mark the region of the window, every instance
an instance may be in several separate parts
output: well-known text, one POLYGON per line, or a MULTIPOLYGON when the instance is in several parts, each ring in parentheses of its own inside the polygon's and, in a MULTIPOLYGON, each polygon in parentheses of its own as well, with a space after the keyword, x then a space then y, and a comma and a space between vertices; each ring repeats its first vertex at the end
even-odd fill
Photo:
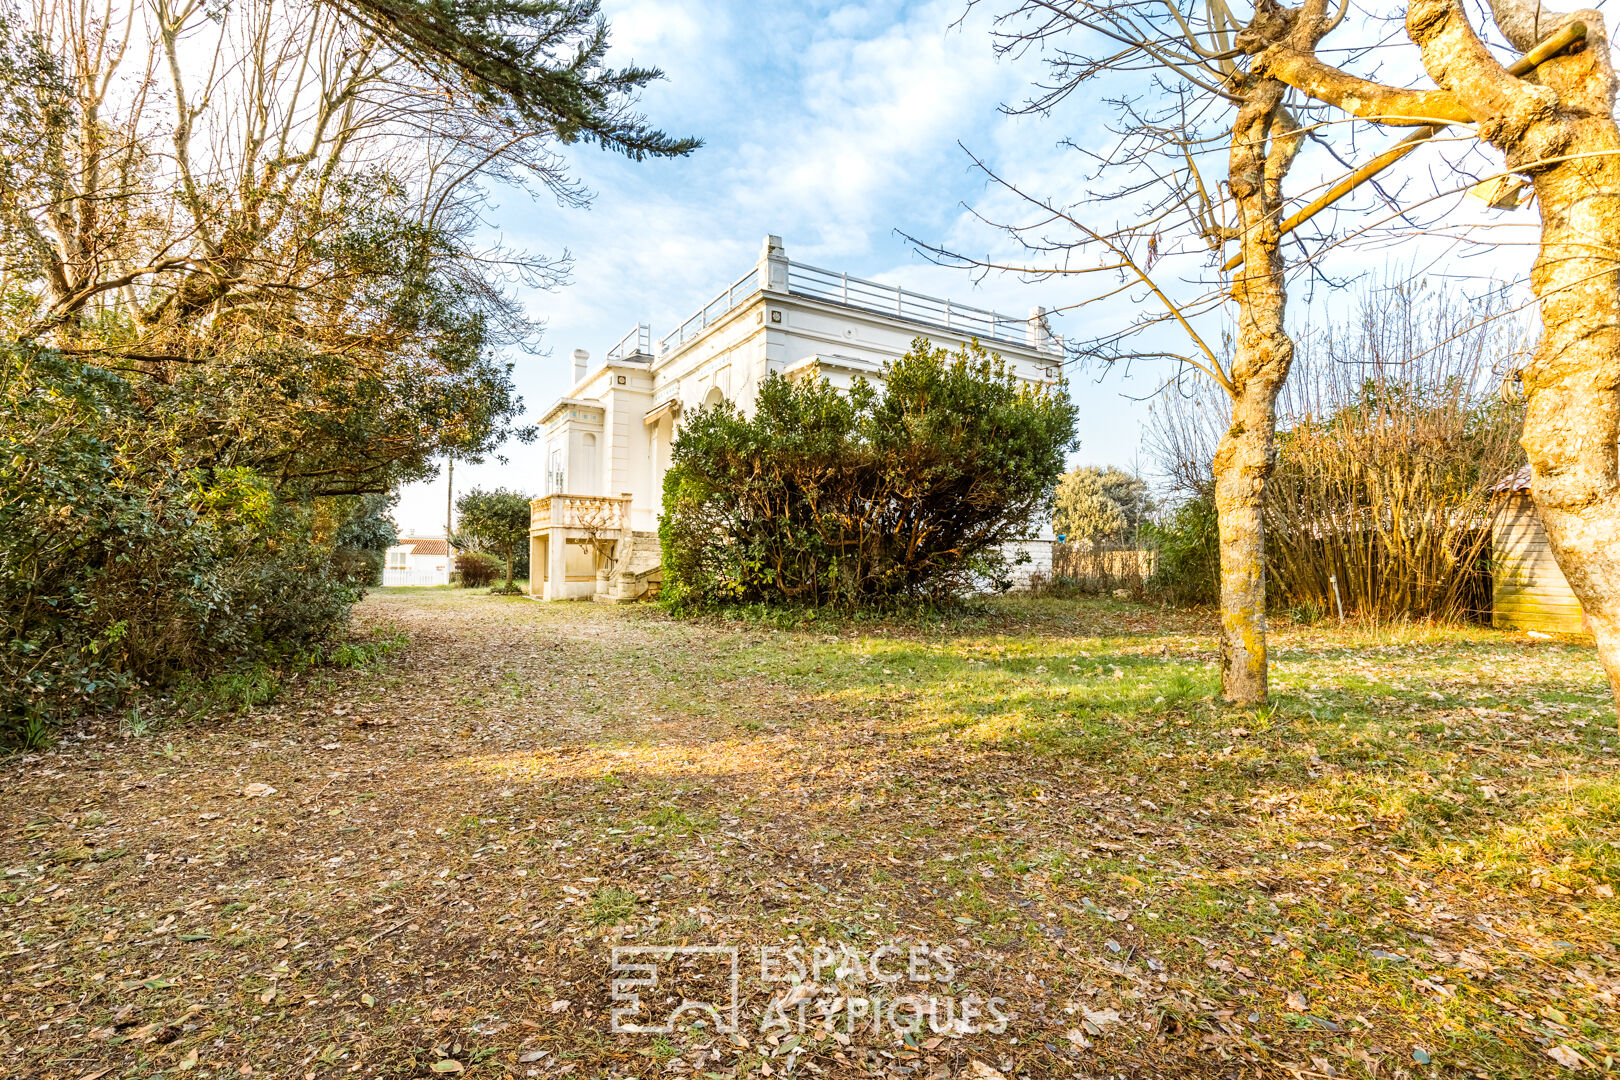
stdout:
POLYGON ((563 454, 561 448, 555 448, 551 452, 547 468, 546 488, 547 494, 561 493, 564 487, 563 454))
POLYGON ((387 566, 391 569, 408 569, 408 551, 404 548, 399 549, 390 549, 387 554, 387 566))

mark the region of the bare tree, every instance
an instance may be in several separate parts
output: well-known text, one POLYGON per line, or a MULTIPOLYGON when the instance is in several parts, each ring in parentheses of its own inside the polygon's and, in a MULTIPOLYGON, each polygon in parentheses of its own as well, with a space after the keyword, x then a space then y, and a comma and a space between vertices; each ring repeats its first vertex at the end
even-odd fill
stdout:
POLYGON ((386 26, 320 0, 99 0, 32 0, 0 21, 0 324, 15 341, 52 347, 133 377, 152 393, 177 383, 232 385, 209 406, 186 411, 187 440, 214 466, 242 464, 334 494, 384 490, 437 451, 475 460, 516 407, 496 349, 528 343, 540 329, 512 295, 512 285, 555 285, 569 268, 569 257, 513 250, 481 240, 487 184, 510 181, 576 206, 589 195, 566 172, 558 148, 588 138, 632 155, 685 153, 696 144, 649 130, 629 108, 635 89, 658 73, 605 66, 606 32, 595 0, 553 5, 507 0, 444 6, 357 0, 358 9, 410 8, 417 20, 386 26), (310 454, 325 434, 362 432, 325 457, 310 454))
POLYGON ((1620 128, 1614 117, 1616 77, 1603 18, 1593 9, 1562 14, 1525 0, 1490 0, 1491 26, 1477 29, 1459 0, 1412 0, 1406 11, 1406 31, 1437 90, 1410 89, 1371 81, 1279 45, 1257 57, 1257 67, 1322 101, 1375 124, 1463 128, 1502 153, 1508 173, 1528 177, 1541 218, 1540 247, 1529 280, 1540 307, 1542 332, 1534 355, 1520 373, 1528 408, 1522 442, 1533 469, 1532 493, 1559 564, 1587 613, 1612 690, 1620 702, 1620 406, 1620 128), (1526 57, 1511 66, 1498 59, 1487 42, 1489 30, 1526 57))
POLYGON ((1249 57, 1278 44, 1307 57, 1344 16, 1345 4, 1330 12, 1327 0, 1308 0, 1293 8, 1262 0, 1245 23, 1221 0, 1183 6, 1176 0, 1139 0, 1121 5, 1093 0, 1029 0, 997 19, 998 46, 1007 56, 1043 52, 1048 76, 1021 111, 1046 112, 1093 82, 1146 72, 1151 93, 1113 101, 1119 143, 1094 159, 1099 174, 1117 185, 1077 207, 1033 195, 986 169, 993 182, 1028 208, 1030 221, 997 224, 1035 257, 1027 261, 997 261, 932 250, 964 265, 1041 277, 1104 272, 1115 284, 1074 301, 1074 308, 1143 290, 1147 305, 1120 330, 1074 345, 1077 356, 1115 363, 1168 358, 1180 364, 1173 380, 1195 371, 1215 382, 1231 401, 1230 421, 1215 455, 1214 488, 1221 535, 1221 695, 1232 704, 1260 704, 1267 696, 1264 510, 1266 483, 1274 464, 1275 402, 1293 361, 1293 343, 1287 331, 1285 266, 1281 255, 1283 182, 1310 131, 1292 107, 1288 84, 1251 65, 1249 57), (1229 301, 1236 322, 1229 350, 1198 329, 1207 314, 1224 312, 1229 301), (1191 294, 1168 281, 1167 270, 1191 258, 1201 265, 1191 294), (1096 225, 1103 209, 1124 204, 1126 225, 1096 225), (1228 282, 1210 282, 1209 263, 1239 267, 1228 282), (1191 346, 1182 350, 1165 343, 1173 331, 1191 346), (1239 259, 1226 260, 1227 245, 1236 243, 1239 259), (1224 153, 1224 167, 1209 160, 1224 153))

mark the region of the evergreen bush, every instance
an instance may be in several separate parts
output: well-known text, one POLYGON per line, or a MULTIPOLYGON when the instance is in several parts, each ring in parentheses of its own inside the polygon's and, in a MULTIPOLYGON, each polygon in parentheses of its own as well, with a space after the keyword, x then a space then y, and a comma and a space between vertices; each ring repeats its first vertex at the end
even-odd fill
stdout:
POLYGON ((1073 441, 1074 408, 1063 386, 1030 385, 976 343, 953 353, 918 339, 905 357, 884 366, 881 389, 859 378, 845 391, 817 373, 793 381, 773 372, 760 384, 755 415, 748 417, 726 402, 694 414, 675 443, 664 487, 662 599, 674 607, 755 602, 861 606, 898 598, 938 600, 988 585, 1007 587, 1012 566, 1004 545, 1031 536, 1051 512, 1052 491, 1073 441))
POLYGON ((33 741, 67 715, 109 705, 134 689, 295 652, 332 636, 361 592, 361 582, 338 550, 391 534, 391 527, 367 520, 387 506, 387 499, 304 500, 277 492, 268 479, 248 467, 203 467, 163 430, 148 423, 130 383, 113 373, 45 349, 0 348, 0 737, 33 741))
POLYGON ((501 560, 492 555, 482 552, 462 552, 455 557, 455 569, 459 576, 461 586, 465 588, 488 587, 504 573, 505 565, 501 560))

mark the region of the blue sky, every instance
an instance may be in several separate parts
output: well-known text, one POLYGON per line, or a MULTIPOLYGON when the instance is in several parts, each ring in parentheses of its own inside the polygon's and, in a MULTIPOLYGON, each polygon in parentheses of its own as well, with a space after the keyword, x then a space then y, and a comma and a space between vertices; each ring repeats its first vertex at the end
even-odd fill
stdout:
MULTIPOLYGON (((1047 175, 1075 156, 1056 147, 1060 135, 1076 135, 1075 125, 1003 116, 997 106, 1020 95, 1033 69, 996 61, 982 20, 953 29, 961 2, 843 4, 608 0, 617 58, 662 67, 668 78, 645 94, 644 109, 665 130, 702 136, 706 146, 685 160, 635 163, 587 148, 568 151, 575 174, 597 193, 591 208, 571 211, 519 191, 501 192, 491 218, 506 243, 552 253, 567 248, 576 259, 572 282, 560 291, 526 293, 529 310, 547 321, 546 356, 513 355, 517 383, 532 417, 565 391, 570 352, 581 346, 596 356, 640 320, 663 334, 753 265, 765 234, 781 234, 793 258, 1016 314, 1065 300, 1066 286, 996 277, 976 285, 964 271, 933 266, 909 248, 896 231, 986 248, 995 238, 965 220, 962 204, 980 202, 984 188, 957 141, 1020 175, 1047 175)), ((1137 452, 1142 407, 1121 398, 1122 391, 1142 395, 1156 385, 1143 376, 1078 382, 1082 461, 1130 464, 1137 452)), ((457 466, 456 490, 476 484, 539 491, 541 466, 537 449, 509 444, 505 463, 457 466)), ((443 531, 443 477, 405 489, 395 518, 406 531, 443 531)))

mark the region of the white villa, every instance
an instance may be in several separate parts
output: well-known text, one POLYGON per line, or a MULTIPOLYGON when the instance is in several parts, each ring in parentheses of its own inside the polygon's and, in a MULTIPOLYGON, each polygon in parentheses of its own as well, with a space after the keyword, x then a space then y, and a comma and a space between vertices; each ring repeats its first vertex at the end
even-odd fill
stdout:
MULTIPOLYGON (((757 265, 654 346, 649 326, 639 326, 614 345, 594 368, 584 350, 574 351, 574 388, 542 415, 546 495, 533 501, 530 534, 531 594, 538 599, 630 600, 643 595, 661 579, 657 519, 672 442, 682 415, 725 399, 748 411, 767 372, 793 375, 814 370, 845 387, 858 375, 875 382, 885 362, 900 358, 919 335, 951 349, 975 338, 1002 356, 1021 377, 1035 383, 1058 379, 1063 346, 1047 327, 1043 308, 1017 318, 790 261, 779 236, 767 236, 757 265)), ((1023 572, 1050 573, 1051 536, 1027 545, 1031 558, 1023 572)))

